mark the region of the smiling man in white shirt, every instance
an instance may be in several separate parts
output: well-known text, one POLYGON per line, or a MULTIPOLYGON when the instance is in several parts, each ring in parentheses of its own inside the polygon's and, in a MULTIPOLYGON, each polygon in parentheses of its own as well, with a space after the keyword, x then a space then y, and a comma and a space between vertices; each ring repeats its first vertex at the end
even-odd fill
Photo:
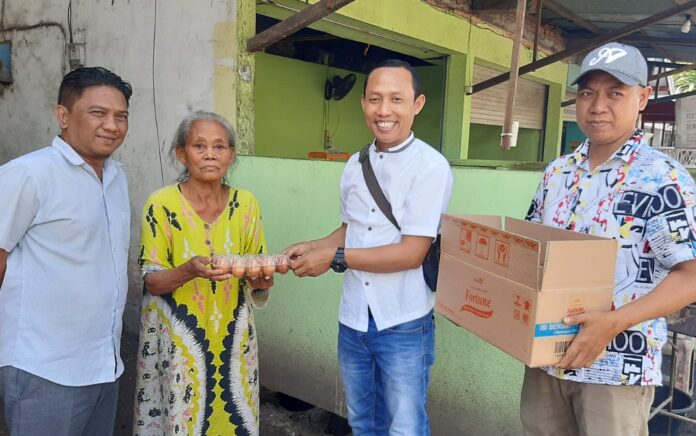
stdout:
POLYGON ((369 147, 368 156, 381 189, 391 205, 393 215, 401 230, 386 217, 369 191, 358 154, 353 155, 346 165, 341 180, 341 226, 325 238, 293 245, 285 251, 293 259, 291 266, 297 276, 319 276, 331 268, 337 272, 345 272, 339 319, 338 359, 346 395, 348 418, 354 435, 430 435, 429 422, 426 408, 430 369, 434 361, 434 334, 433 311, 435 296, 424 280, 421 264, 439 230, 441 214, 446 211, 452 188, 452 174, 447 160, 428 144, 416 138, 411 130, 415 116, 422 110, 425 100, 416 71, 404 61, 387 60, 368 73, 361 101, 366 124, 376 138, 369 147))
POLYGON ((124 370, 119 353, 122 319, 128 285, 126 272, 129 242, 130 212, 126 176, 118 163, 109 157, 121 145, 128 131, 128 101, 132 93, 131 86, 115 74, 101 67, 75 69, 63 78, 55 112, 61 131, 50 146, 20 157, 0 167, 0 202, 5 210, 0 216, 0 394, 5 404, 5 417, 13 436, 32 435, 72 436, 79 435, 107 435, 113 433, 118 391, 117 379, 124 370))

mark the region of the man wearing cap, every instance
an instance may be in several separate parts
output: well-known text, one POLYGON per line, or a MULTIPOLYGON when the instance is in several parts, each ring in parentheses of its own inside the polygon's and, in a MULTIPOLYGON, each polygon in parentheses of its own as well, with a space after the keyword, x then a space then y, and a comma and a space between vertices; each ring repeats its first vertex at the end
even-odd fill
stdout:
MULTIPOLYGON (((696 199, 694 181, 682 165, 644 142, 642 131, 635 128, 639 112, 645 108, 652 90, 648 85, 646 60, 636 48, 618 43, 609 43, 590 52, 583 61, 577 83, 577 121, 587 138, 577 150, 550 163, 530 206, 526 219, 542 224, 615 239, 618 243, 613 304, 610 312, 590 312, 564 317, 563 323, 579 326, 579 332, 556 367, 538 369, 526 367, 521 398, 521 418, 526 435, 648 435, 647 419, 654 394, 654 386, 661 384, 661 348, 665 344, 667 331, 664 317, 696 300, 696 222, 694 218, 696 199)), ((582 259, 577 259, 577 267, 582 268, 582 259)))

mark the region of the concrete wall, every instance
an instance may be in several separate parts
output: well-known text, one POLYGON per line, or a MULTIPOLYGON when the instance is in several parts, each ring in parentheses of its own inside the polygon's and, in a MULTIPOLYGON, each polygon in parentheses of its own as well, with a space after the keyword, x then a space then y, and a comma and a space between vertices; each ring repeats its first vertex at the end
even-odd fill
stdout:
MULTIPOLYGON (((130 178, 130 191, 135 213, 133 217, 134 229, 139 228, 140 208, 147 194, 173 178, 176 171, 165 156, 173 133, 183 115, 193 109, 210 109, 213 104, 213 70, 216 64, 234 65, 235 58, 215 59, 214 54, 216 24, 235 21, 234 1, 214 0, 202 4, 194 0, 181 0, 134 2, 119 0, 72 0, 73 41, 86 43, 86 65, 107 67, 131 83, 134 90, 130 105, 130 127, 128 136, 114 157, 124 163, 130 178), (187 10, 184 26, 181 12, 187 10), (160 154, 163 162, 160 168, 160 154)), ((59 83, 67 68, 65 45, 70 36, 67 21, 69 0, 4 0, 4 28, 8 29, 39 26, 28 30, 7 30, 0 34, 14 43, 12 55, 14 83, 4 88, 0 84, 0 163, 19 155, 47 145, 59 130, 53 116, 59 83), (56 23, 49 26, 40 26, 41 21, 56 23)), ((133 315, 139 291, 133 290, 126 326, 130 329, 137 329, 137 317, 133 315)), ((137 274, 132 274, 133 289, 138 287, 137 274)), ((234 109, 234 89, 229 89, 229 97, 234 109)))
POLYGON ((12 40, 12 69, 14 83, 6 87, 0 84, 0 164, 17 156, 50 144, 58 129, 53 113, 61 78, 68 70, 65 48, 70 38, 67 7, 72 6, 73 42, 85 42, 86 65, 107 67, 131 83, 134 91, 130 106, 130 127, 128 136, 114 157, 123 162, 128 175, 133 211, 129 293, 124 319, 124 355, 129 371, 122 381, 122 391, 118 425, 130 428, 133 393, 132 373, 139 326, 139 310, 142 285, 135 260, 138 250, 141 207, 147 195, 175 177, 177 171, 166 156, 174 130, 184 114, 193 109, 215 109, 235 121, 237 71, 243 70, 236 57, 236 2, 232 0, 165 0, 133 1, 117 0, 0 0, 4 32, 0 32, 0 39, 12 40))

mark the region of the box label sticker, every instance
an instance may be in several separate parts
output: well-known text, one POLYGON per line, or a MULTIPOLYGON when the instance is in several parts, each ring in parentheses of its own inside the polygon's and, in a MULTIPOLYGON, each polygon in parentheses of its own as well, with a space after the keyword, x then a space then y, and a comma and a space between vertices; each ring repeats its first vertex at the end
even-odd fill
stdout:
POLYGON ((564 341, 559 341, 554 343, 554 355, 557 357, 562 357, 564 356, 572 341, 568 340, 564 341))
POLYGON ((579 325, 566 325, 562 323, 541 323, 535 325, 535 330, 534 337, 568 336, 575 335, 579 332, 579 325))

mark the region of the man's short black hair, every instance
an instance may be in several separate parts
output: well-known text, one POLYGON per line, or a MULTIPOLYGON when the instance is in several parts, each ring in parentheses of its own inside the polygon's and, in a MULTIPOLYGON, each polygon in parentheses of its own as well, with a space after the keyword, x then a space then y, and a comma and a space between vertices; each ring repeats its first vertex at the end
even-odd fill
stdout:
POLYGON ((381 62, 376 66, 370 70, 365 79, 363 90, 363 96, 365 93, 367 84, 369 77, 376 69, 381 68, 403 68, 409 71, 411 75, 412 79, 412 83, 414 91, 414 95, 416 98, 422 94, 421 83, 420 78, 415 68, 410 64, 408 62, 396 59, 388 59, 381 62))
POLYGON ((70 108, 75 101, 80 97, 86 88, 94 86, 110 86, 120 91, 125 97, 127 105, 132 94, 132 88, 130 84, 114 73, 102 67, 82 67, 74 70, 65 75, 60 86, 58 96, 58 104, 70 108))

